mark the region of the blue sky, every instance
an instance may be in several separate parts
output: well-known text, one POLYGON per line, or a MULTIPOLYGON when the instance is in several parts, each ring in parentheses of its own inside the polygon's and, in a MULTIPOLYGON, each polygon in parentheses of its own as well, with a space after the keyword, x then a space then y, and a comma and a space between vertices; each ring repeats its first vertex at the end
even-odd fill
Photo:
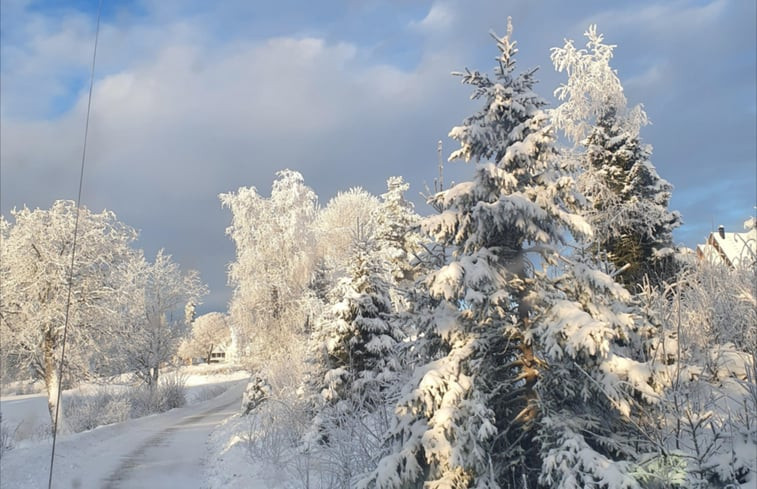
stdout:
MULTIPOLYGON (((151 255, 163 246, 184 267, 197 268, 213 290, 204 307, 222 310, 230 294, 225 285, 225 266, 233 257, 233 246, 223 233, 231 217, 220 206, 216 194, 251 185, 267 194, 277 169, 300 170, 324 203, 337 192, 357 185, 381 194, 387 176, 404 175, 421 212, 428 212, 418 195, 436 174, 436 140, 443 139, 447 155, 455 147, 445 134, 478 106, 450 72, 467 67, 490 71, 497 51, 487 32, 503 32, 508 14, 513 17, 520 69, 539 66, 537 91, 553 104, 552 92, 565 78, 551 68, 548 49, 570 38, 583 45, 582 32, 595 22, 609 43, 617 44, 614 61, 630 103, 643 103, 653 123, 641 131, 644 141, 654 146, 652 161, 675 188, 671 207, 682 212, 686 224, 675 234, 679 242, 693 247, 718 223, 735 230, 755 210, 757 114, 755 2, 738 0, 648 2, 455 0, 352 0, 312 2, 285 0, 275 2, 176 0, 105 0, 83 200, 92 209, 112 208, 121 220, 141 230, 141 244, 151 255)), ((75 199, 89 70, 98 0, 64 1, 0 0, 0 210, 5 216, 13 206, 47 207, 58 198, 75 199)), ((463 164, 450 163, 446 174, 459 180, 469 173, 463 164)))

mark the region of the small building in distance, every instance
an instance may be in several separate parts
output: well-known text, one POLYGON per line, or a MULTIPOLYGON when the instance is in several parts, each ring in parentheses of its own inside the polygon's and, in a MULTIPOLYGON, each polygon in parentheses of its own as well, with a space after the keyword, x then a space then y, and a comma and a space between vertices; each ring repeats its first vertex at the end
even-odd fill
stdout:
POLYGON ((755 226, 755 218, 751 218, 744 223, 746 231, 741 233, 733 232, 726 232, 724 226, 719 226, 717 232, 710 233, 705 244, 697 245, 696 253, 699 260, 705 260, 711 264, 723 265, 733 268, 750 265, 757 263, 757 226, 755 226))
POLYGON ((227 358, 226 357, 226 352, 228 348, 227 345, 222 345, 219 347, 214 348, 210 355, 210 363, 226 363, 227 358))

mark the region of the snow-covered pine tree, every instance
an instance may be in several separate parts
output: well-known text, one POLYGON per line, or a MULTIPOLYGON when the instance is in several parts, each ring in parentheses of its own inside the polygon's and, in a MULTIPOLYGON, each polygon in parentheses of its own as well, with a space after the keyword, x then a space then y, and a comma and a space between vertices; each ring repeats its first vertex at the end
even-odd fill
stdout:
POLYGON ((401 289, 405 288, 414 282, 417 269, 416 263, 416 257, 421 251, 421 238, 417 228, 420 218, 414 210, 413 204, 404 198, 409 186, 401 176, 392 176, 387 181, 387 192, 381 195, 381 203, 376 212, 376 241, 384 260, 388 266, 394 288, 391 292, 392 300, 396 310, 400 305, 404 309, 407 305, 401 289))
POLYGON ((334 302, 314 328, 312 351, 317 372, 314 385, 327 404, 334 404, 344 400, 363 400, 369 403, 376 399, 373 395, 384 389, 393 379, 396 371, 393 350, 401 335, 389 319, 392 309, 383 263, 379 258, 374 240, 360 238, 355 241, 351 255, 347 277, 342 278, 329 294, 334 302))
POLYGON ((331 487, 352 488, 353 477, 368 470, 388 428, 391 407, 396 399, 394 392, 400 370, 396 350, 402 334, 392 321, 392 307, 386 267, 375 240, 362 234, 358 225, 358 235, 353 238, 353 244, 348 263, 347 273, 328 294, 331 304, 316 323, 311 337, 310 354, 310 371, 306 383, 314 411, 313 423, 304 441, 309 453, 316 453, 319 459, 328 461, 328 466, 333 468, 331 487))
POLYGON ((682 223, 679 213, 668 210, 672 186, 660 177, 650 161, 652 146, 641 143, 639 129, 649 122, 641 104, 629 109, 617 72, 610 67, 614 46, 605 44, 593 24, 584 34, 587 38, 587 49, 577 50, 569 39, 562 48, 552 48, 552 59, 556 69, 568 72, 568 82, 554 92, 563 103, 552 111, 553 123, 578 145, 584 146, 578 155, 581 173, 578 179, 580 190, 590 202, 583 214, 592 227, 595 236, 587 250, 594 256, 612 262, 618 271, 618 279, 630 290, 639 290, 645 276, 654 284, 671 279, 675 273, 672 231, 682 223))
POLYGON ((668 210, 672 187, 668 182, 661 178, 649 160, 652 151, 651 146, 642 144, 639 137, 625 130, 619 122, 616 108, 608 107, 584 143, 586 150, 584 157, 584 174, 580 177, 583 193, 592 202, 587 217, 595 232, 595 238, 590 249, 598 253, 604 253, 617 269, 622 269, 618 275, 619 280, 632 290, 638 290, 645 277, 658 284, 675 276, 673 241, 672 231, 681 224, 680 214, 668 210))
POLYGON ((451 251, 450 261, 424 279, 430 305, 434 305, 420 339, 428 358, 416 368, 397 407, 397 423, 391 434, 389 451, 361 484, 382 489, 427 488, 431 489, 564 487, 638 487, 630 473, 631 448, 621 438, 629 428, 628 416, 634 406, 633 394, 650 394, 646 380, 643 365, 625 355, 624 345, 632 345, 634 322, 624 306, 630 295, 605 274, 559 257, 557 250, 571 232, 577 240, 592 232, 584 220, 569 210, 581 199, 574 192, 574 182, 555 155, 553 133, 541 100, 533 91, 533 71, 515 74, 515 48, 509 22, 506 36, 496 39, 500 53, 494 79, 478 72, 463 72, 462 82, 474 86, 473 98, 484 99, 484 108, 449 133, 462 144, 449 158, 477 161, 473 179, 436 194, 431 201, 442 212, 425 220, 421 226, 451 251), (537 270, 537 265, 549 266, 549 273, 537 270))

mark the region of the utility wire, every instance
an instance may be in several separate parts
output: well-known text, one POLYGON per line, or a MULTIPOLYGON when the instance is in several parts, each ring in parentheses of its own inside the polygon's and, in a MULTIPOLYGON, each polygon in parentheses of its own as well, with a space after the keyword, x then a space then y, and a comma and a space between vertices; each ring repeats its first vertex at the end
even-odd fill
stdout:
POLYGON ((103 0, 99 0, 95 37, 92 57, 88 98, 84 132, 76 208, 70 266, 69 272, 67 296, 61 354, 58 375, 58 388, 54 422, 53 427, 53 435, 48 484, 48 489, 52 489, 53 473, 58 426, 59 414, 61 407, 61 402, 63 386, 63 372, 70 311, 75 259, 77 244, 80 211, 88 135, 93 90, 96 56, 99 37, 103 0))

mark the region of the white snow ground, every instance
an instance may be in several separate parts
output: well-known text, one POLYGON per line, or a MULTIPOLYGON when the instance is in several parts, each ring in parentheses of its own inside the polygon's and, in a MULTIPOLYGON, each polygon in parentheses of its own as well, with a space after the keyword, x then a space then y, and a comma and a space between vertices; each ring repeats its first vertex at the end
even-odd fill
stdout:
MULTIPOLYGON (((227 419, 211 434, 209 445, 209 452, 215 459, 205 467, 205 478, 208 489, 272 489, 284 486, 269 477, 264 477, 260 467, 254 464, 247 450, 246 443, 239 435, 245 432, 246 419, 238 413, 227 419)), ((281 470, 277 476, 286 476, 281 470)))
MULTIPOLYGON (((3 426, 14 434, 14 446, 19 448, 31 444, 37 443, 47 438, 50 427, 50 421, 43 384, 35 385, 37 393, 18 395, 0 395, 0 410, 2 414, 3 426)), ((181 367, 180 373, 185 379, 187 401, 188 405, 214 397, 227 388, 232 382, 248 378, 250 373, 239 370, 234 371, 222 365, 203 365, 181 367)), ((95 391, 102 386, 96 384, 86 383, 74 389, 63 392, 64 399, 76 394, 85 394, 95 391)), ((108 388, 115 390, 126 386, 131 379, 129 375, 108 384, 108 388)))
MULTIPOLYGON (((246 384, 247 373, 239 372, 229 375, 208 377, 204 385, 220 380, 217 384, 231 386, 226 392, 215 398, 164 413, 102 427, 86 432, 58 437, 53 487, 60 488, 98 489, 103 488, 160 488, 203 489, 208 487, 203 474, 209 469, 204 466, 215 464, 212 448, 207 444, 209 435, 222 420, 239 412, 242 393, 246 384)), ((27 440, 16 448, 5 453, 0 461, 0 489, 47 488, 47 483, 51 443, 49 438, 41 441, 27 440)), ((2 402, 3 417, 10 420, 29 415, 37 419, 46 409, 43 396, 26 396, 5 397, 2 402)), ((197 384, 203 384, 203 380, 189 379, 197 394, 197 384)))

